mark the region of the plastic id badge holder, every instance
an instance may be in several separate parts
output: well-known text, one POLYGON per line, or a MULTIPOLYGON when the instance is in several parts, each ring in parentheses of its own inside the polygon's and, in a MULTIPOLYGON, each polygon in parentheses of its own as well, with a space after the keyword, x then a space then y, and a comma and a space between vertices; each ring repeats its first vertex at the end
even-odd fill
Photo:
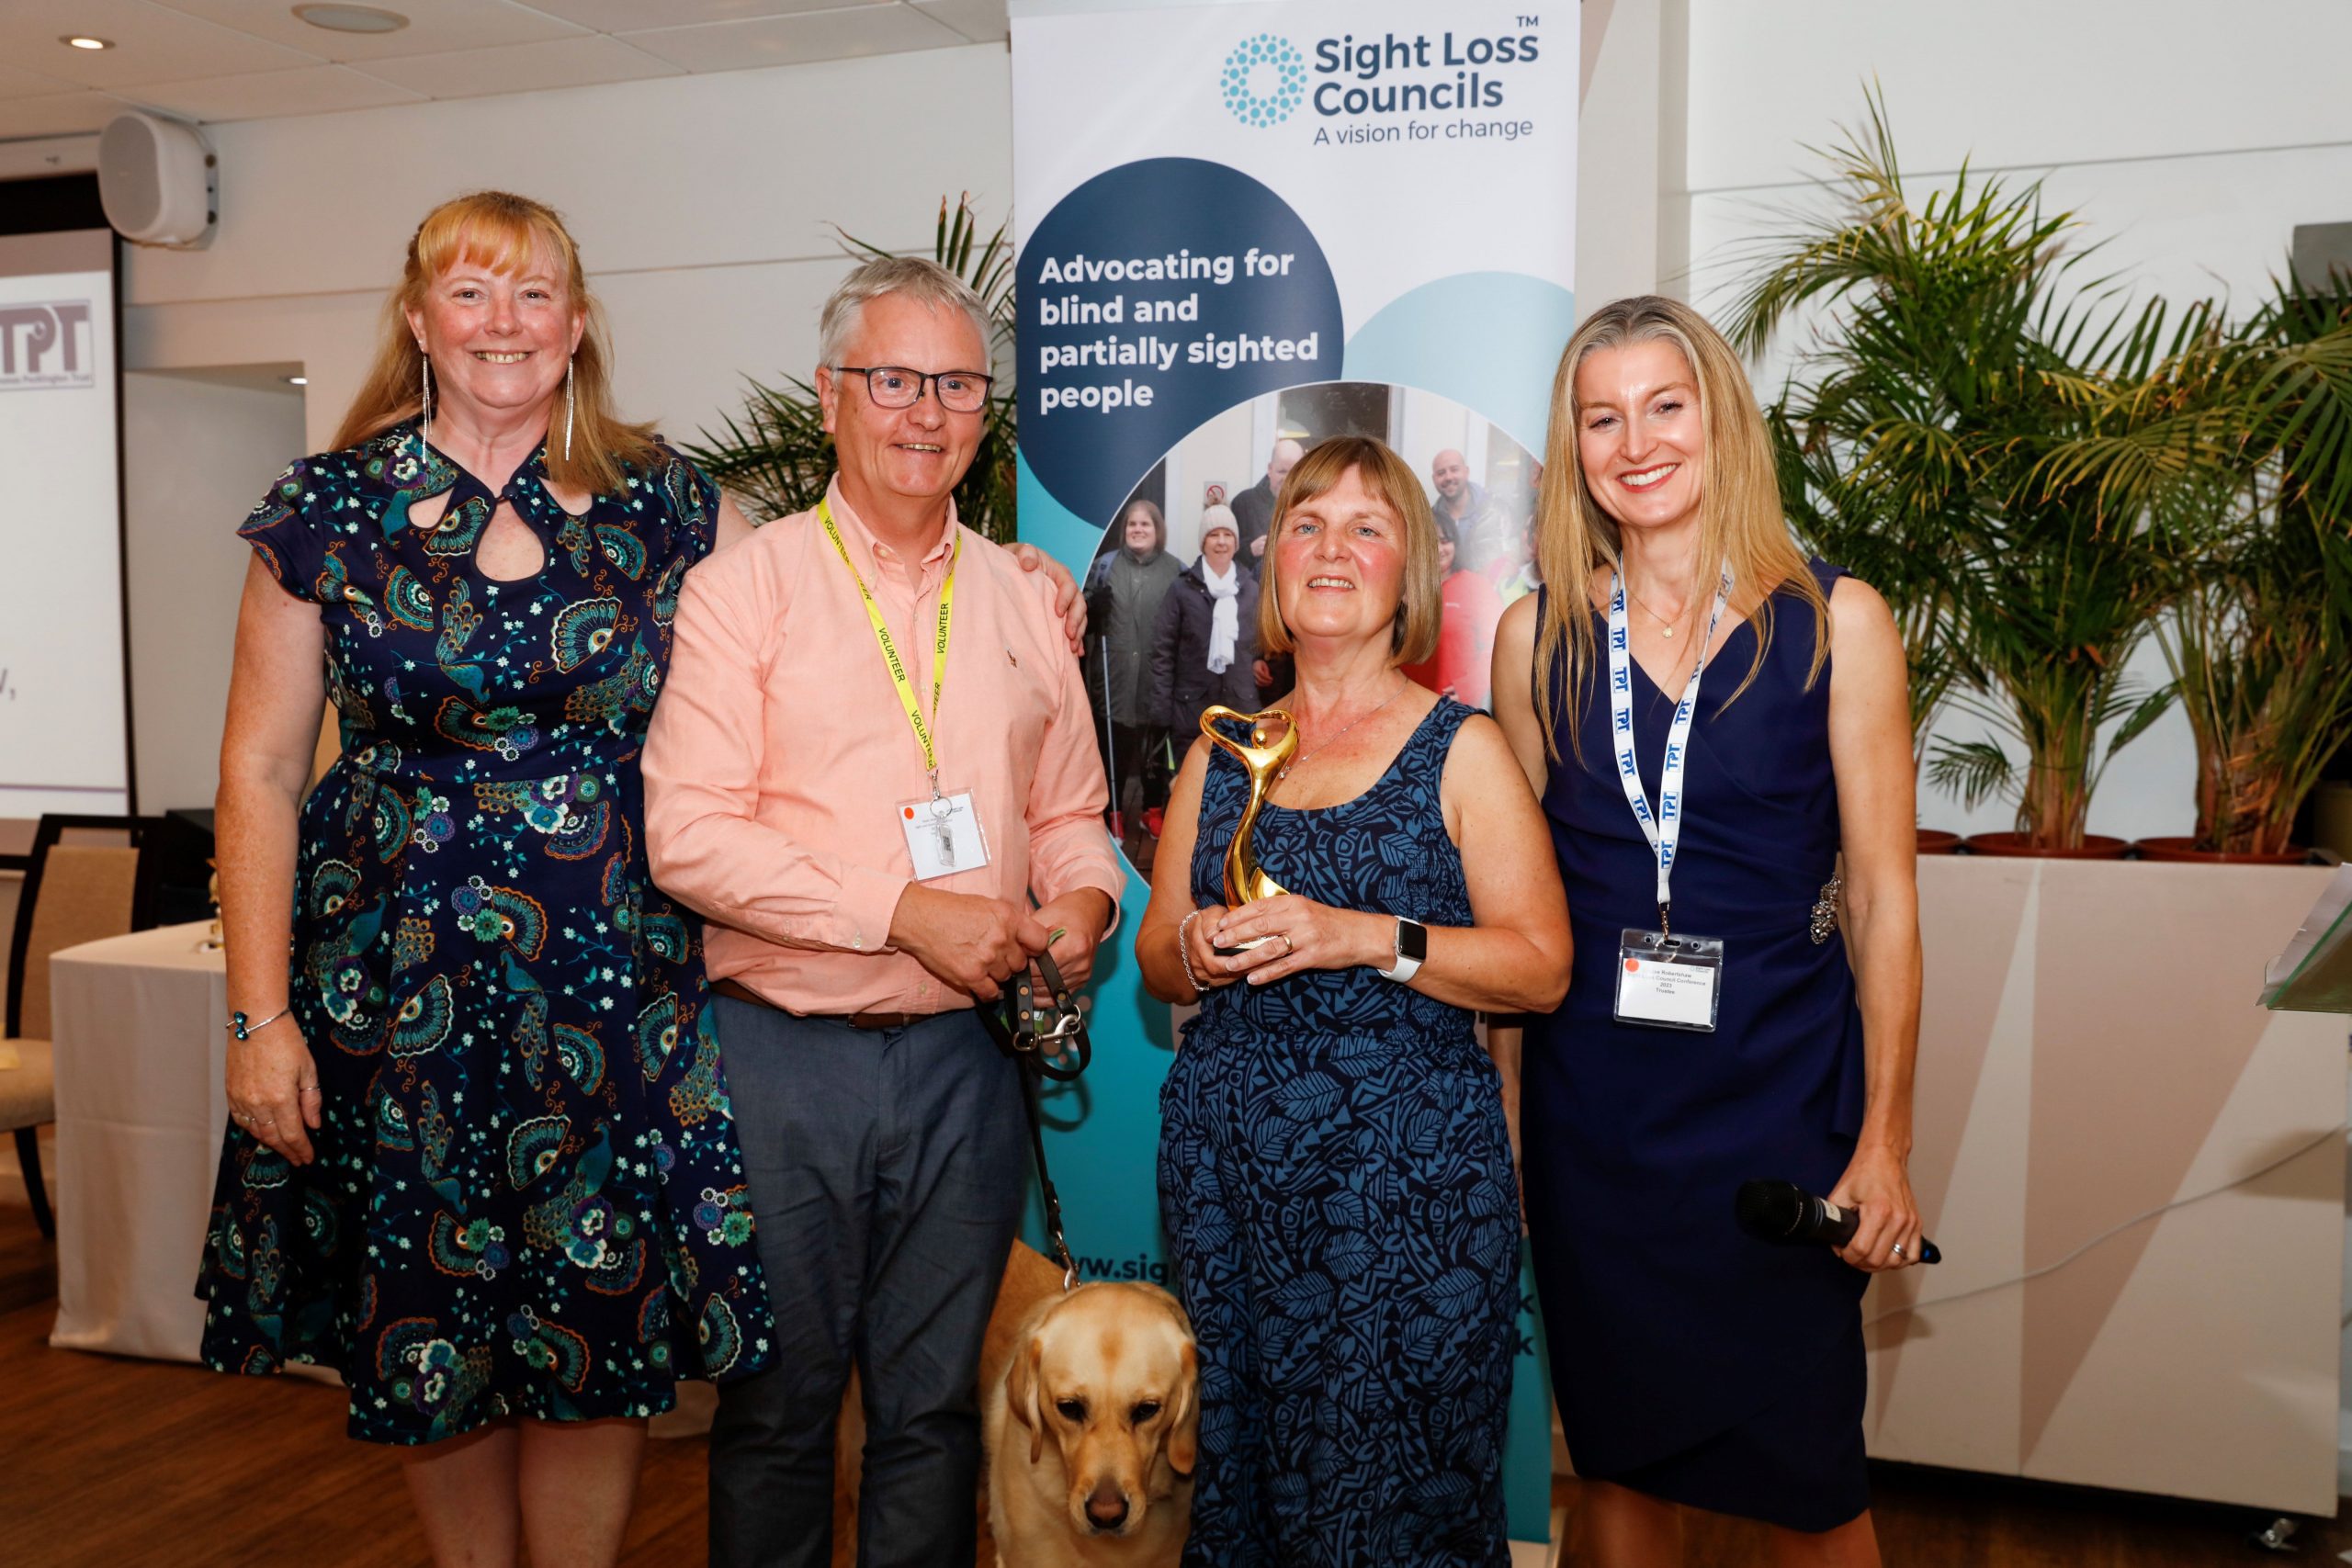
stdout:
POLYGON ((1614 1017, 1621 1022, 1709 1033, 1716 1029, 1724 953, 1724 941, 1627 927, 1622 931, 1614 1017))

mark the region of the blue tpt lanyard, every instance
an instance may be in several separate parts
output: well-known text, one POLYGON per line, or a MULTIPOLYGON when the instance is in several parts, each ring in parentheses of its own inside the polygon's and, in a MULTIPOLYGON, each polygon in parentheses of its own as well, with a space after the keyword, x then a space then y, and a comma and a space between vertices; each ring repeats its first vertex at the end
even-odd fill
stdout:
POLYGON ((1621 572, 1613 570, 1609 616, 1609 659, 1612 737, 1621 782, 1636 819, 1657 858, 1657 898, 1661 935, 1669 935, 1670 878, 1682 825, 1682 795, 1688 740, 1708 652, 1733 584, 1728 566, 1724 570, 1703 640, 1670 726, 1662 766, 1657 810, 1653 813, 1641 782, 1635 752, 1631 698, 1627 603, 1621 572))

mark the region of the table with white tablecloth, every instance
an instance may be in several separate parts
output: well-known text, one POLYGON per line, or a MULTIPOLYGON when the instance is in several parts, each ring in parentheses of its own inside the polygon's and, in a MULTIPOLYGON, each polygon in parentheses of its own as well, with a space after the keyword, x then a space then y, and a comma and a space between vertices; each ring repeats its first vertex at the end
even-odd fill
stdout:
POLYGON ((50 1342, 60 1347, 182 1360, 198 1359, 205 1310, 194 1293, 225 1119, 226 985, 223 954, 202 945, 209 927, 200 922, 145 931, 61 950, 51 957, 52 1032, 55 1047, 59 1314, 50 1342))

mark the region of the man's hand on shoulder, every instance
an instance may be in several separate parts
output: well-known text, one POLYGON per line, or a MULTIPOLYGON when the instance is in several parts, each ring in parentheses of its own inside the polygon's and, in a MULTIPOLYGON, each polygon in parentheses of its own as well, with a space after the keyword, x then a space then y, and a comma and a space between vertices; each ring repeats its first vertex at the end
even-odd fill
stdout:
POLYGON ((1002 984, 1026 969, 1032 953, 1043 947, 1043 931, 1025 911, 1001 898, 945 892, 910 883, 900 895, 888 932, 889 945, 912 956, 939 980, 984 1002, 998 998, 1002 984))
POLYGON ((1044 571, 1054 585, 1054 611, 1063 621, 1065 634, 1073 654, 1082 654, 1087 620, 1086 604, 1069 570, 1057 558, 1044 553, 1028 542, 1016 542, 1008 547, 1024 571, 1044 571))

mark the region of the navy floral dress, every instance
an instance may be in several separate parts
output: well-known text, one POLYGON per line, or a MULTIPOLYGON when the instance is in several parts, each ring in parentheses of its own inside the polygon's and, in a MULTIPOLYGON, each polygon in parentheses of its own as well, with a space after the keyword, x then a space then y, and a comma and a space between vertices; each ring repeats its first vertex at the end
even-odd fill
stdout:
MULTIPOLYGON (((1258 988, 1240 984, 1206 990, 1162 1089, 1161 1211, 1201 1359, 1199 1450, 1187 1565, 1508 1564, 1500 1472, 1518 1305, 1519 1210, 1497 1073, 1474 1035, 1473 1014, 1362 969, 1306 972, 1258 988)), ((1352 802, 1317 810, 1263 809, 1254 837, 1265 869, 1289 891, 1333 907, 1400 914, 1436 926, 1473 923, 1460 855, 1445 833, 1438 792, 1451 743, 1473 710, 1442 698, 1378 782, 1352 802)), ((1248 797, 1240 764, 1211 750, 1191 878, 1199 907, 1222 902, 1222 859, 1248 797)))
POLYGON ((699 924, 647 882, 638 753, 667 660, 682 576, 713 547, 718 497, 710 479, 671 452, 574 517, 544 487, 544 449, 497 496, 401 426, 355 448, 296 462, 239 530, 288 592, 320 604, 343 754, 301 807, 291 971, 292 1012, 316 1061, 324 1101, 315 1163, 299 1169, 232 1123, 226 1137, 198 1292, 209 1303, 203 1354, 220 1370, 265 1374, 292 1361, 338 1368, 350 1390, 353 1437, 395 1443, 432 1442, 506 1415, 560 1420, 648 1416, 672 1406, 676 1377, 741 1377, 769 1362, 774 1335, 702 967, 699 924), (548 558, 537 577, 503 582, 481 575, 473 550, 501 500, 540 536, 548 558), (435 526, 411 526, 411 503, 448 491, 435 526))

